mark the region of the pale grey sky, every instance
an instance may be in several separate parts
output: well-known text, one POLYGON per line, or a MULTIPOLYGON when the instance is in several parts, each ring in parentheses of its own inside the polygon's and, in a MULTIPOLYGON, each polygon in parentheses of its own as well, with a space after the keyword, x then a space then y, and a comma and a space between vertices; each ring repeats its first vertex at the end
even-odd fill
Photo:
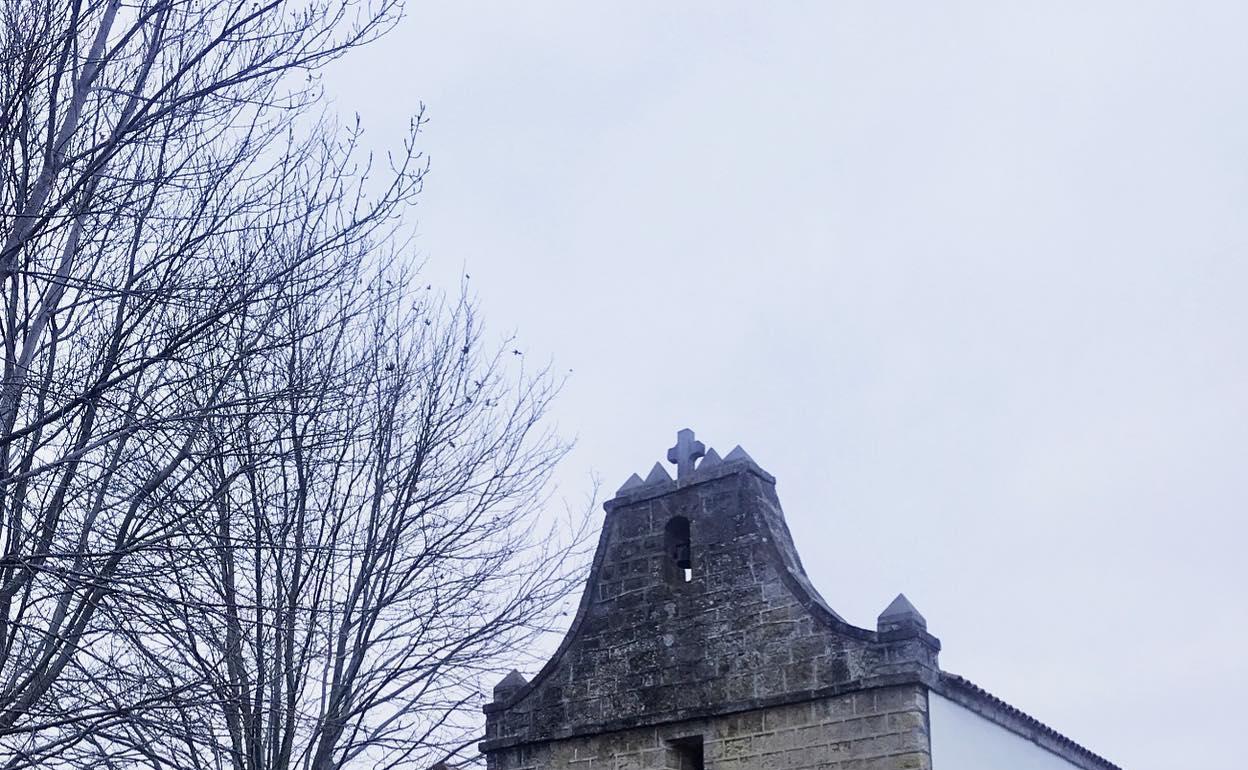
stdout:
POLYGON ((412 2, 398 31, 337 67, 326 84, 340 112, 359 111, 376 149, 396 141, 421 100, 432 118, 423 145, 434 161, 417 224, 429 276, 451 287, 465 265, 493 330, 515 330, 527 354, 574 371, 555 416, 580 442, 558 475, 562 494, 578 498, 598 471, 608 492, 658 459, 685 425, 723 453, 739 442, 775 476, 791 528, 815 585, 844 617, 866 627, 898 591, 906 591, 943 642, 942 663, 1131 770, 1240 769, 1248 687, 1248 555, 1248 304, 1248 3, 1134 0, 1017 2, 412 2))

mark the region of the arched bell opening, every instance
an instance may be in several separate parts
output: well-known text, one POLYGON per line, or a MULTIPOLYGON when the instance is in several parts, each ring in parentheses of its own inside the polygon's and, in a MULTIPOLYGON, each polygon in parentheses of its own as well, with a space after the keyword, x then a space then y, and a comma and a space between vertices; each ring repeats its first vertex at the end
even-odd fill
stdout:
POLYGON ((667 573, 671 581, 677 583, 690 583, 693 578, 693 566, 690 524, 689 520, 682 516, 676 516, 669 520, 665 527, 665 550, 668 558, 667 573))

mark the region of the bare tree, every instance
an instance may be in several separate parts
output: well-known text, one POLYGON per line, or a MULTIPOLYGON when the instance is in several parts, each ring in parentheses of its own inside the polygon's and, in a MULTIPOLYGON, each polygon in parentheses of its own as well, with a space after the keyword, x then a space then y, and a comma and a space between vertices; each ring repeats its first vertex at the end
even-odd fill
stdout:
POLYGON ((119 605, 118 624, 143 645, 145 669, 153 680, 201 683, 122 732, 110 731, 117 757, 146 758, 152 767, 316 768, 426 766, 478 737, 480 675, 496 666, 497 657, 533 635, 570 589, 582 532, 575 524, 560 536, 535 537, 529 526, 543 498, 544 479, 563 447, 540 425, 552 391, 547 373, 506 375, 502 351, 483 352, 470 303, 411 305, 407 291, 386 288, 380 303, 345 326, 312 307, 293 308, 281 327, 289 342, 270 369, 248 378, 240 408, 213 421, 211 462, 205 464, 189 501, 214 500, 210 516, 190 505, 182 516, 197 547, 183 550, 173 576, 154 580, 150 590, 177 590, 156 616, 119 605))
POLYGON ((0 766, 113 764, 329 768, 359 758, 397 763, 443 738, 475 668, 537 621, 566 583, 559 559, 519 538, 559 446, 535 426, 551 393, 545 375, 503 388, 498 358, 483 358, 469 305, 417 304, 403 277, 390 270, 397 217, 419 191, 426 168, 412 136, 378 183, 356 149, 357 131, 341 131, 317 114, 316 70, 393 24, 395 0, 312 0, 304 3, 213 0, 11 0, 0 11, 0 283, 4 292, 0 342, 0 766))

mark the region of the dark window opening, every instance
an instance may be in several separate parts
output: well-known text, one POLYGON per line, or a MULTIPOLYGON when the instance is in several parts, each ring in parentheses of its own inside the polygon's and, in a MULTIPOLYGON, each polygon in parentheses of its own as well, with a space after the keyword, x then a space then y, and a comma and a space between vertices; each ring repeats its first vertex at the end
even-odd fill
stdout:
POLYGON ((665 528, 665 542, 666 552, 670 560, 672 574, 681 582, 690 582, 692 578, 692 559, 690 529, 690 521, 681 515, 670 519, 665 528))
POLYGON ((703 737, 699 735, 675 739, 668 743, 674 755, 675 762, 671 765, 679 770, 704 770, 704 752, 703 737))
POLYGON ((668 741, 671 751, 674 755, 674 763, 670 763, 671 768, 677 768, 681 770, 705 770, 706 766, 703 759, 703 742, 700 735, 690 735, 689 738, 680 738, 668 741))

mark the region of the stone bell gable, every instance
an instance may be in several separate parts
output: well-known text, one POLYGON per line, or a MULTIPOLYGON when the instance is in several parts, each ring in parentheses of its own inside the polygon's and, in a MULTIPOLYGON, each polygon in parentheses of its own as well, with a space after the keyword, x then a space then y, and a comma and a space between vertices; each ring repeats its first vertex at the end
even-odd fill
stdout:
POLYGON ((494 688, 493 702, 485 706, 486 734, 481 746, 490 770, 705 770, 814 770, 931 770, 936 745, 950 756, 936 770, 999 770, 1003 766, 1045 770, 1119 770, 1111 764, 966 681, 938 669, 939 641, 927 632, 924 617, 900 594, 881 614, 874 630, 850 625, 828 606, 807 577, 785 522, 773 478, 739 447, 722 458, 683 429, 667 457, 678 468, 675 480, 657 463, 644 479, 634 474, 606 504, 605 523, 579 608, 562 645, 530 682, 514 670, 494 688), (933 741, 938 722, 943 738, 933 741))
POLYGON ((691 432, 683 431, 669 458, 678 464, 678 478, 673 480, 658 463, 644 480, 634 475, 606 505, 606 521, 580 607, 564 642, 546 666, 527 684, 517 673, 501 683, 487 712, 486 750, 567 737, 745 711, 869 688, 920 682, 935 675, 939 641, 927 633, 918 612, 895 612, 879 630, 860 629, 841 620, 811 585, 792 542, 775 489, 775 479, 738 447, 721 460, 712 449, 695 467, 692 456, 702 453, 691 432))

